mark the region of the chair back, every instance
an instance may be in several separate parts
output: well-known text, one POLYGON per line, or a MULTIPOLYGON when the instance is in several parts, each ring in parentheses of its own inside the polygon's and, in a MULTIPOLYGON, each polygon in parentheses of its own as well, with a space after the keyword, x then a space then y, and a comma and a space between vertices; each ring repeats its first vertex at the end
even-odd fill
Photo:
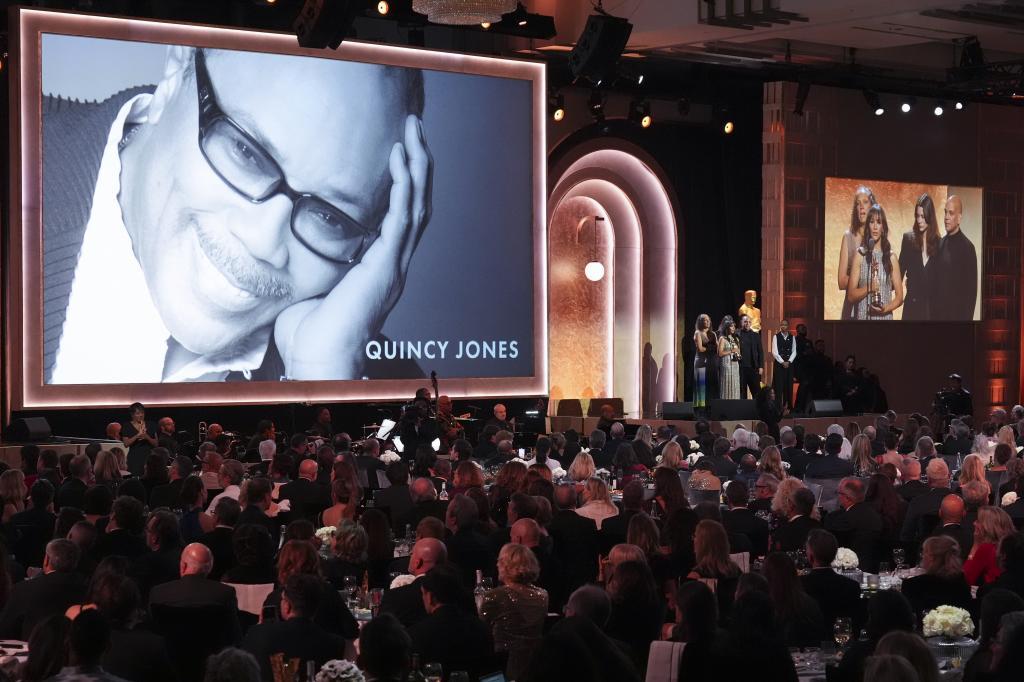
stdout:
POLYGON ((379 470, 376 472, 377 484, 378 489, 385 489, 391 486, 390 480, 386 477, 386 472, 379 470))
POLYGON ((822 500, 821 500, 824 488, 821 484, 813 483, 809 483, 805 482, 806 487, 813 493, 815 500, 815 504, 820 507, 822 500))
POLYGON ((239 611, 249 613, 256 616, 260 615, 265 601, 268 596, 274 589, 274 584, 244 584, 224 583, 235 590, 239 611))
POLYGON ((645 682, 678 682, 678 678, 681 656, 686 645, 684 642, 656 641, 651 643, 648 657, 645 682))
POLYGON ((810 488, 812 485, 821 487, 821 492, 816 496, 819 501, 818 506, 823 510, 829 512, 835 512, 838 508, 838 487, 841 479, 817 479, 805 478, 804 483, 810 488))
POLYGON ((741 552, 737 553, 729 554, 731 560, 739 566, 743 573, 749 572, 750 560, 750 552, 741 552))
POLYGON ((358 482, 361 488, 365 490, 370 488, 367 471, 364 469, 356 467, 358 468, 356 470, 358 482))

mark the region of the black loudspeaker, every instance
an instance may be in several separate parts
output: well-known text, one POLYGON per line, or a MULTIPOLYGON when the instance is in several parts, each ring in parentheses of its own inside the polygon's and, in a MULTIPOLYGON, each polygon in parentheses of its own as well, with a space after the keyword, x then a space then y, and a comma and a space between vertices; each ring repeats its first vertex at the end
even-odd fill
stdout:
POLYGON ((596 84, 604 80, 609 80, 614 74, 616 65, 628 41, 633 26, 626 19, 602 14, 589 15, 585 28, 569 55, 569 67, 574 78, 584 77, 596 84))
POLYGON ((352 27, 357 9, 367 3, 356 0, 305 0, 292 25, 301 47, 309 48, 327 48, 337 49, 352 27))
POLYGON ((695 416, 693 402, 664 402, 662 405, 662 418, 668 420, 694 420, 695 416))
POLYGON ((731 421, 750 420, 757 419, 757 413, 755 401, 751 400, 737 399, 714 399, 709 401, 709 416, 715 420, 726 420, 731 421))
POLYGON ((810 409, 810 415, 817 417, 830 417, 841 416, 843 413, 843 408, 840 400, 813 400, 810 409))
POLYGON ((27 418, 19 418, 12 421, 8 433, 9 439, 16 442, 28 442, 49 440, 52 436, 51 428, 46 418, 40 417, 29 417, 27 418))

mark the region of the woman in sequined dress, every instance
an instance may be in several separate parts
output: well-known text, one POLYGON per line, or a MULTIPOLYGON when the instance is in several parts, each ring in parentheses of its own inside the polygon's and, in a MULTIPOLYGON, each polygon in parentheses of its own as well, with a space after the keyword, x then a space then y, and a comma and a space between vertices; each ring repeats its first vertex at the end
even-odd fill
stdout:
POLYGON ((548 607, 548 595, 545 590, 532 584, 540 576, 539 564, 532 550, 520 544, 510 543, 503 546, 497 560, 498 578, 502 586, 489 591, 484 596, 480 608, 480 618, 491 628, 496 652, 508 652, 508 660, 505 673, 508 680, 522 680, 533 655, 540 643, 548 607))
POLYGON ((740 351, 739 339, 736 335, 736 326, 732 316, 726 316, 722 321, 719 328, 718 355, 720 363, 719 382, 721 399, 740 399, 739 355, 740 351))

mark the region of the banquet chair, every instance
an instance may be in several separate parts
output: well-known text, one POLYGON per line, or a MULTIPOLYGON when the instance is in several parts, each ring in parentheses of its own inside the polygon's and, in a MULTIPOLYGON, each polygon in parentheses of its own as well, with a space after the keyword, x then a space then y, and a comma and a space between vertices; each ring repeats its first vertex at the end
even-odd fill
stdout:
POLYGON ((645 682, 677 682, 681 658, 686 642, 658 641, 653 641, 650 646, 646 671, 645 682))
POLYGON ((264 584, 248 584, 224 583, 235 590, 239 611, 248 613, 258 617, 261 613, 263 605, 268 595, 274 590, 274 583, 264 584))

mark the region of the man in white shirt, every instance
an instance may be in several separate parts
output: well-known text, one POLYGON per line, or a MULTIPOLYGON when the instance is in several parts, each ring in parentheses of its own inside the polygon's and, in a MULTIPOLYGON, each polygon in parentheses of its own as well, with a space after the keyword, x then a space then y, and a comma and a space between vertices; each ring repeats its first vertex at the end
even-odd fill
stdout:
POLYGON ((206 513, 212 521, 214 511, 220 499, 227 497, 238 501, 240 494, 240 486, 244 477, 244 466, 237 460, 230 459, 224 461, 221 466, 219 480, 223 491, 214 497, 208 505, 206 513))
POLYGON ((794 337, 789 333, 789 320, 783 319, 780 323, 778 332, 772 336, 772 353, 774 360, 773 387, 777 404, 784 409, 792 409, 793 375, 794 370, 792 365, 796 358, 796 345, 794 337))
MULTIPOLYGON (((106 115, 107 140, 81 139, 82 146, 96 149, 100 167, 90 166, 91 154, 68 155, 78 181, 95 180, 91 202, 55 187, 46 190, 55 225, 47 224, 46 267, 58 283, 71 280, 70 292, 47 290, 47 314, 55 317, 44 340, 46 382, 59 384, 142 383, 242 379, 353 379, 365 376, 365 346, 379 331, 403 289, 409 262, 430 214, 431 161, 422 128, 423 84, 421 71, 334 60, 170 46, 160 82, 92 106, 106 115), (96 345, 95 321, 108 315, 113 302, 122 313, 119 333, 96 345), (75 216, 87 216, 84 229, 75 216)), ((43 118, 49 136, 86 135, 85 109, 43 118)))

